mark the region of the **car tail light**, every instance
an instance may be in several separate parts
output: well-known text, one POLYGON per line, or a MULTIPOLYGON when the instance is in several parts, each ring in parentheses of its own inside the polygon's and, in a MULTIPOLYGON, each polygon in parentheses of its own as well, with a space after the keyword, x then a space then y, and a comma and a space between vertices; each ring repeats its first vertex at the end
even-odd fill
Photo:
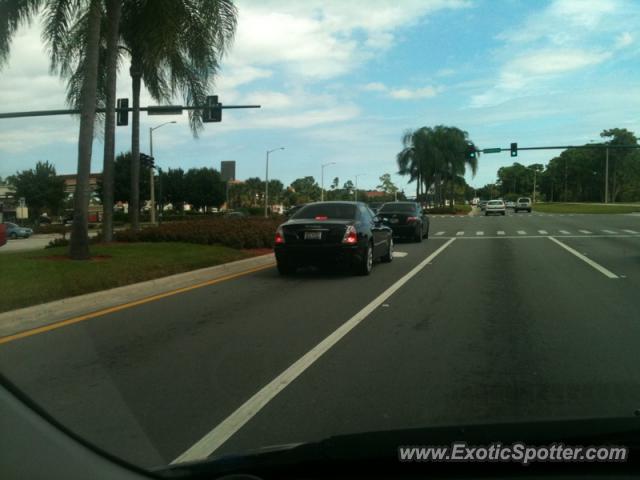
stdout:
POLYGON ((315 217, 315 220, 321 220, 319 221, 327 220, 329 216, 319 215, 315 217))
POLYGON ((349 225, 347 228, 343 238, 342 242, 348 244, 356 244, 358 240, 356 228, 352 225, 349 225))
POLYGON ((407 222, 414 222, 418 220, 418 217, 414 216, 410 216, 408 217, 407 218, 407 222))
POLYGON ((275 245, 280 245, 285 243, 284 233, 282 227, 278 227, 278 228, 275 234, 275 238, 274 241, 275 245))

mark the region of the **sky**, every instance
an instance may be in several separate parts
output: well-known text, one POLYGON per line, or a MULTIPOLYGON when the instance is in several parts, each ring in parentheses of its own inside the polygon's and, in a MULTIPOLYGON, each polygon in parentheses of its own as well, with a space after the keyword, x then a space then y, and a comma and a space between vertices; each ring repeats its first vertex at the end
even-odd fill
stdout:
MULTIPOLYGON (((177 121, 153 132, 155 162, 162 168, 219 167, 222 160, 236 160, 238 179, 265 175, 265 151, 283 146, 285 150, 271 153, 268 175, 286 183, 311 174, 320 183, 321 164, 336 162, 325 168, 325 186, 337 176, 341 184, 357 175, 360 188, 376 188, 380 175, 388 172, 400 187, 414 193, 416 188, 397 174, 396 155, 401 149, 401 135, 408 129, 439 125, 455 126, 468 132, 470 138, 479 148, 506 147, 517 141, 520 147, 581 144, 598 139, 602 130, 619 126, 640 133, 640 33, 640 2, 629 0, 336 0, 257 0, 237 2, 239 17, 235 39, 210 90, 225 105, 260 104, 260 110, 224 110, 222 123, 208 123, 196 139, 189 129, 186 116, 141 116, 141 151, 148 153, 149 128, 171 120, 177 121)), ((0 119, 0 178, 34 166, 39 159, 52 162, 60 173, 75 173, 77 158, 78 119, 71 116, 14 119, 0 119)), ((65 82, 50 72, 39 20, 16 34, 9 63, 0 70, 0 112, 65 108, 65 82)), ((466 173, 467 182, 476 187, 495 181, 497 168, 514 163, 508 153, 480 155, 477 174, 466 173)), ((521 152, 516 160, 523 164, 546 163, 559 151, 521 152)), ((116 152, 130 150, 131 126, 116 128, 116 152)), ((118 83, 117 97, 132 97, 127 65, 123 66, 118 83)), ((94 144, 92 172, 101 172, 103 144, 98 131, 94 144)), ((156 104, 144 90, 141 105, 156 104)))

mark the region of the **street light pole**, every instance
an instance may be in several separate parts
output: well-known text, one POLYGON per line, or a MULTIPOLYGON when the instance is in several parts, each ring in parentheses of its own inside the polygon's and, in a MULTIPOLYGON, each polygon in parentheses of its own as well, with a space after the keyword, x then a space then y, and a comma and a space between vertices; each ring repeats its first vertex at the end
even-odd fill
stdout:
POLYGON ((284 150, 284 147, 280 147, 278 148, 266 151, 266 163, 265 186, 265 194, 264 217, 268 219, 268 188, 269 178, 268 174, 269 168, 269 157, 271 153, 280 150, 284 150))
MULTIPOLYGON (((154 170, 153 165, 150 169, 150 217, 151 223, 155 225, 156 221, 156 214, 155 193, 154 170)), ((150 157, 153 157, 153 131, 159 128, 168 124, 175 124, 177 121, 169 121, 155 127, 149 127, 149 143, 150 157)))
POLYGON ((356 175, 355 176, 355 184, 354 201, 358 202, 357 201, 358 187, 358 177, 365 175, 367 174, 358 174, 356 175))
POLYGON ((607 146, 606 150, 605 163, 605 203, 609 203, 609 191, 608 193, 609 185, 609 178, 608 180, 609 174, 609 149, 607 146))
POLYGON ((321 167, 321 201, 324 201, 324 169, 326 166, 335 165, 336 162, 328 162, 330 163, 322 164, 321 167))

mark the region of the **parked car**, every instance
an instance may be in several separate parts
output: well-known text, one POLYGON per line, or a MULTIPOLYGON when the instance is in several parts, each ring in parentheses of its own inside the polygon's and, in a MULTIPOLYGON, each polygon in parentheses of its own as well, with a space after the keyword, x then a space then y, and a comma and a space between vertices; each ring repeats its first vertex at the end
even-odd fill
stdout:
POLYGON ((514 212, 516 213, 522 210, 526 211, 530 213, 532 210, 532 202, 530 198, 526 197, 521 197, 520 199, 519 197, 514 208, 514 212))
POLYGON ((429 219, 419 204, 415 202, 390 202, 383 205, 378 212, 378 216, 381 217, 383 223, 392 229, 394 237, 400 237, 411 238, 417 242, 421 242, 423 238, 427 238, 429 230, 429 219))
POLYGON ((6 226, 3 222, 1 225, 0 223, 0 247, 6 244, 7 240, 6 230, 6 226))
POLYGON ((504 203, 507 209, 508 208, 514 209, 516 205, 516 202, 512 201, 508 201, 504 203))
POLYGON ((241 211, 232 211, 225 213, 225 215, 223 216, 230 218, 246 218, 247 216, 247 214, 241 211))
POLYGON ((506 208, 505 204, 503 200, 491 200, 486 203, 485 209, 485 216, 489 216, 489 215, 493 214, 506 215, 506 208))
POLYGON ((484 211, 487 203, 489 201, 485 200, 480 200, 478 203, 478 207, 482 210, 480 211, 484 211))
POLYGON ((33 230, 29 228, 23 227, 13 223, 7 222, 5 223, 6 229, 6 236, 11 239, 24 238, 29 238, 33 234, 33 230))
POLYGON ((50 225, 52 222, 51 218, 46 215, 41 215, 38 219, 37 221, 38 225, 50 225))
POLYGON ((376 258, 384 262, 391 262, 393 258, 393 245, 392 230, 383 224, 363 202, 344 202, 334 201, 307 204, 293 215, 289 220, 278 227, 275 236, 274 247, 278 271, 283 275, 294 273, 298 267, 310 265, 319 266, 331 263, 350 268, 355 273, 361 275, 370 275, 376 258))

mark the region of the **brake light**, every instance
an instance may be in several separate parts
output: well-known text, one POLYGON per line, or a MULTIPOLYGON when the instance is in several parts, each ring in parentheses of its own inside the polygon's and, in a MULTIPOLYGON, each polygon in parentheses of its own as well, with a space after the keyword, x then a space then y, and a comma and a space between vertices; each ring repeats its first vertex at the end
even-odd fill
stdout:
POLYGON ((328 216, 327 216, 320 215, 315 217, 315 220, 327 220, 328 218, 328 216))
POLYGON ((418 220, 418 217, 414 216, 410 216, 408 217, 407 218, 407 222, 414 222, 418 220))
POLYGON ((348 244, 356 244, 358 240, 356 228, 352 225, 349 225, 347 228, 344 236, 342 242, 348 244))
POLYGON ((275 234, 275 238, 274 241, 275 245, 280 245, 285 243, 284 234, 282 228, 283 227, 278 227, 278 228, 275 234))

